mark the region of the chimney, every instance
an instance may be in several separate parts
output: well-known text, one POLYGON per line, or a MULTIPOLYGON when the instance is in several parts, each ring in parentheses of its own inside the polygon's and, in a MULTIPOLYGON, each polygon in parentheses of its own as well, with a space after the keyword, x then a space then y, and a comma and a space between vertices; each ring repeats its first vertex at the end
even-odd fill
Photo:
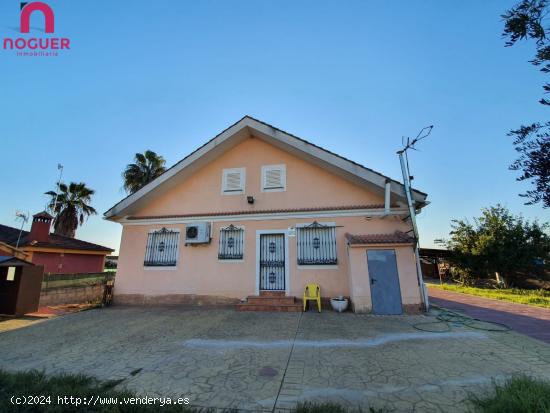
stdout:
POLYGON ((44 211, 37 214, 33 215, 33 220, 31 228, 28 239, 30 242, 34 241, 45 242, 49 240, 49 235, 51 222, 53 218, 51 215, 44 211))

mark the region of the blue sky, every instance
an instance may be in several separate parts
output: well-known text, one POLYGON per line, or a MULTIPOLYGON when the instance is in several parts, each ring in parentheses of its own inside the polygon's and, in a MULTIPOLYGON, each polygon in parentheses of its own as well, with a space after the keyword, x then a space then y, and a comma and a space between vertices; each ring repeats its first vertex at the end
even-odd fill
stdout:
MULTIPOLYGON (((429 194, 430 205, 419 217, 422 246, 431 246, 434 239, 447 236, 451 219, 478 215, 480 208, 500 202, 515 212, 544 221, 550 220, 550 211, 534 206, 525 206, 517 194, 529 186, 515 181, 516 174, 507 168, 516 156, 507 132, 523 123, 546 119, 545 110, 538 102, 544 77, 528 63, 535 49, 531 43, 505 49, 500 15, 514 1, 343 1, 202 1, 198 2, 104 1, 87 2, 50 0, 56 16, 56 36, 70 38, 72 49, 55 58, 17 57, 13 51, 0 50, 0 138, 2 145, 0 223, 15 226, 15 210, 36 212, 45 208, 45 191, 55 188, 58 161, 65 166, 65 181, 83 181, 97 191, 92 205, 100 212, 76 232, 79 238, 118 248, 121 226, 102 220, 102 213, 124 196, 120 174, 135 152, 151 149, 163 155, 171 165, 247 113, 393 177, 401 178, 396 152, 404 135, 415 135, 424 125, 435 124, 432 134, 410 158, 416 186, 429 194)), ((19 37, 19 1, 7 0, 0 2, 0 37, 19 37)), ((36 12, 31 22, 31 34, 44 35, 42 20, 36 12)))

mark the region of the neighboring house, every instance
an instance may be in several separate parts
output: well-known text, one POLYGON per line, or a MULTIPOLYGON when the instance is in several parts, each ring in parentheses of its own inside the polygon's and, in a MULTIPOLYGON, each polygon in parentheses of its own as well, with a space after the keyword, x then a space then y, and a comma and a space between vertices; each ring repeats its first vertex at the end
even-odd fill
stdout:
POLYGON ((114 255, 109 255, 106 257, 105 264, 105 268, 112 269, 116 269, 117 267, 118 260, 118 256, 114 255))
MULTIPOLYGON (((18 249, 27 255, 25 259, 35 264, 44 266, 44 273, 87 273, 100 272, 104 271, 105 256, 111 253, 112 249, 84 241, 54 234, 50 234, 52 216, 44 211, 33 216, 33 220, 30 232, 22 231, 18 249)), ((16 246, 20 233, 19 229, 7 226, 0 225, 0 242, 12 247, 16 246)))
MULTIPOLYGON (((106 219, 120 223, 123 227, 114 298, 115 302, 136 304, 181 303, 235 303, 248 296, 265 295, 281 295, 301 297, 306 283, 320 284, 323 297, 350 296, 354 311, 393 314, 421 309, 421 286, 417 273, 414 250, 403 185, 379 173, 253 118, 246 116, 176 164, 162 175, 135 193, 125 198, 105 213, 106 219)), ((426 205, 426 194, 415 190, 413 194, 418 212, 426 205)))
POLYGON ((427 248, 420 248, 419 253, 423 277, 425 278, 439 279, 441 281, 449 276, 451 251, 445 249, 427 248))

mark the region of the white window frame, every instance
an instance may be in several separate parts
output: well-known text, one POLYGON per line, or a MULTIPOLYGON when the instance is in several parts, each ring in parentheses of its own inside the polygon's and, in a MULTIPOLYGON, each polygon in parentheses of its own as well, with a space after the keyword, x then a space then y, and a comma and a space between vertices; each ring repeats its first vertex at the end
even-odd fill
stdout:
MULTIPOLYGON (((235 225, 236 230, 237 229, 242 230, 242 252, 243 258, 239 259, 227 259, 219 258, 219 255, 218 258, 218 262, 223 263, 240 263, 244 262, 244 259, 246 251, 245 252, 246 246, 246 237, 245 226, 235 225)), ((218 233, 220 238, 218 240, 218 255, 219 253, 219 242, 221 239, 221 234, 224 229, 228 227, 226 226, 222 226, 221 228, 220 226, 218 233)))
MULTIPOLYGON (((334 264, 322 265, 318 264, 310 265, 296 264, 298 269, 313 270, 319 270, 325 269, 327 270, 336 269, 340 268, 338 264, 334 264)), ((313 221, 306 223, 299 223, 295 225, 296 233, 295 240, 296 238, 296 262, 298 262, 299 256, 299 246, 300 228, 307 227, 313 224, 313 221)), ((329 227, 337 227, 336 222, 324 222, 316 221, 320 224, 329 227)), ((339 263, 338 256, 338 242, 337 231, 335 234, 335 249, 337 262, 339 263)))
POLYGON ((286 164, 278 164, 276 165, 265 165, 261 167, 261 192, 282 192, 286 191, 286 164), (267 170, 279 169, 281 172, 281 179, 282 187, 272 188, 267 188, 266 185, 267 170))
POLYGON ((154 233, 160 231, 164 228, 170 231, 178 233, 177 234, 176 261, 175 265, 171 266, 153 266, 151 265, 147 266, 143 263, 144 270, 150 270, 148 271, 154 270, 156 271, 161 270, 166 271, 177 270, 179 265, 181 230, 178 228, 162 227, 160 228, 156 228, 148 230, 146 241, 145 243, 144 260, 147 253, 147 248, 148 244, 149 234, 154 233))
POLYGON ((239 168, 231 168, 223 169, 222 174, 222 178, 221 191, 222 195, 239 195, 245 193, 246 185, 246 168, 241 167, 239 168), (226 177, 230 173, 239 172, 241 179, 241 190, 228 190, 226 185, 227 181, 226 177))

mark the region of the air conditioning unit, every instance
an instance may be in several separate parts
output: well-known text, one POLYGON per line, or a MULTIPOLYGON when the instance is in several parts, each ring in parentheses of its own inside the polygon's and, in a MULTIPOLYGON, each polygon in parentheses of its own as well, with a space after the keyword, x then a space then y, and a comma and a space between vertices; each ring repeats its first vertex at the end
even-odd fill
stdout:
POLYGON ((186 226, 185 239, 185 244, 199 244, 210 243, 211 238, 210 235, 210 222, 199 222, 194 224, 189 224, 186 226))

